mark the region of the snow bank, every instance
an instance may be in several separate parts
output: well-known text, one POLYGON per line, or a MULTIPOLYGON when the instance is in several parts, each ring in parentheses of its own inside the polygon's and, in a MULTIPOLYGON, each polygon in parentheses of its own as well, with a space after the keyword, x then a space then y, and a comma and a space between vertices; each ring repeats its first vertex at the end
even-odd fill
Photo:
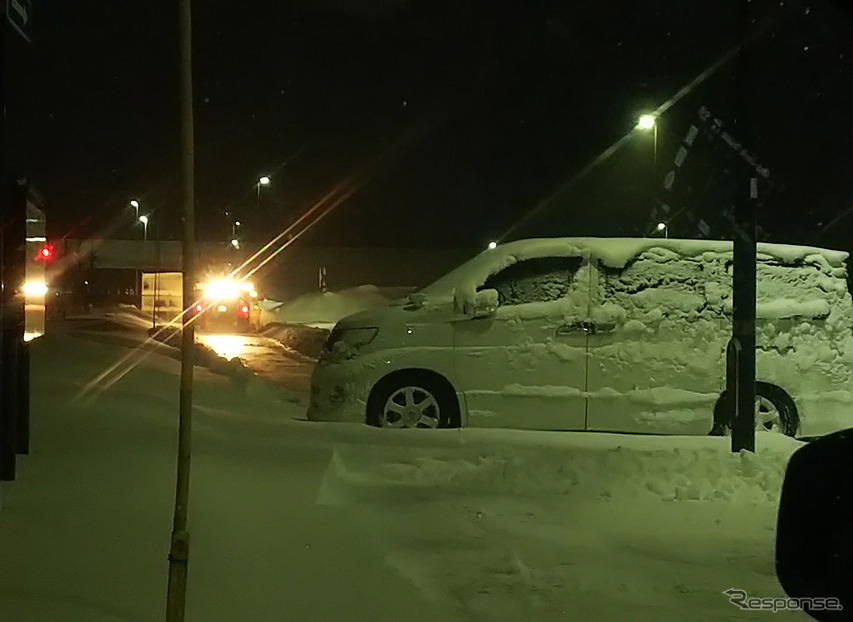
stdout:
POLYGON ((623 436, 589 433, 552 433, 493 430, 467 430, 445 435, 444 446, 427 447, 410 445, 415 439, 409 438, 399 444, 401 434, 386 434, 385 442, 364 447, 338 446, 325 482, 328 495, 339 489, 438 489, 456 494, 568 495, 572 497, 613 499, 645 497, 666 501, 691 501, 757 503, 777 501, 785 468, 791 454, 801 443, 779 434, 761 433, 757 435, 757 453, 743 452, 734 455, 730 449, 730 439, 725 437, 685 437, 623 436))
POLYGON ((288 302, 262 301, 261 326, 272 323, 293 324, 303 324, 319 328, 330 329, 342 318, 367 309, 388 304, 392 299, 376 286, 370 285, 363 285, 358 287, 336 292, 317 292, 306 294, 288 302))

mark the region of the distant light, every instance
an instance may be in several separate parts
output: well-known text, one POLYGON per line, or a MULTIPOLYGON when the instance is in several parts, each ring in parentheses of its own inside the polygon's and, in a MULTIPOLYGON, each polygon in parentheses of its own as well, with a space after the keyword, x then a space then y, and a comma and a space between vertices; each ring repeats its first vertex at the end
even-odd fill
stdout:
POLYGON ((666 229, 667 227, 667 225, 665 223, 661 222, 659 222, 657 226, 658 231, 662 231, 666 229))
POLYGON ((497 243, 494 241, 493 241, 488 244, 488 248, 492 250, 496 248, 497 247, 497 243))
POLYGON ((27 296, 37 297, 38 296, 44 296, 48 290, 46 283, 43 281, 26 281, 23 285, 23 293, 27 296))
POLYGON ((235 221, 235 226, 241 226, 241 222, 239 221, 235 221))
POLYGON ((653 115, 645 114, 640 117, 637 125, 638 129, 644 130, 648 130, 653 129, 656 123, 656 119, 653 115))
POLYGON ((248 314, 249 312, 249 308, 247 305, 243 305, 241 309, 242 313, 244 314, 248 314))
POLYGON ((225 305, 220 305, 216 308, 219 312, 223 312, 227 311, 227 306, 225 305))
POLYGON ((236 239, 231 239, 230 243, 235 249, 239 249, 239 240, 235 238, 236 239))
POLYGON ((52 254, 52 250, 50 246, 45 246, 41 249, 40 253, 43 258, 46 259, 50 258, 52 254))
POLYGON ((255 290, 251 290, 249 293, 250 297, 255 298, 258 296, 258 292, 255 290))
POLYGON ((138 209, 140 206, 139 202, 135 199, 130 201, 130 205, 136 209, 138 209))
POLYGON ((259 180, 259 184, 265 186, 270 184, 270 178, 267 176, 261 176, 259 180))
POLYGON ((142 224, 147 225, 149 220, 147 216, 146 215, 142 215, 140 216, 139 217, 139 222, 144 223, 142 224))
POLYGON ((201 312, 203 309, 202 305, 201 304, 197 304, 195 308, 197 312, 201 312))

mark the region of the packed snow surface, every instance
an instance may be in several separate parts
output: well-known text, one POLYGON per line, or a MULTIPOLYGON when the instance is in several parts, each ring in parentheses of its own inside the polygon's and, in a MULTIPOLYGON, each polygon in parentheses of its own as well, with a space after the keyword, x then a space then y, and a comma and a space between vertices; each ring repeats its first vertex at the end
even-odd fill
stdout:
MULTIPOLYGON (((767 614, 742 612, 721 593, 735 586, 754 596, 781 597, 773 565, 775 511, 786 461, 800 443, 780 435, 759 433, 757 454, 731 454, 728 438, 627 436, 609 434, 522 432, 503 430, 380 430, 357 424, 318 424, 305 421, 301 407, 279 401, 257 380, 242 385, 197 369, 190 524, 191 536, 187 614, 188 621, 282 620, 461 621, 573 620, 704 621, 766 619, 767 614)), ((89 382, 129 352, 114 346, 53 334, 33 343, 33 453, 20 461, 19 480, 0 489, 0 619, 18 622, 107 622, 163 619, 173 497, 178 394, 178 363, 151 354, 113 384, 114 375, 94 386, 89 382)), ((806 620, 802 614, 776 613, 773 620, 806 620)))

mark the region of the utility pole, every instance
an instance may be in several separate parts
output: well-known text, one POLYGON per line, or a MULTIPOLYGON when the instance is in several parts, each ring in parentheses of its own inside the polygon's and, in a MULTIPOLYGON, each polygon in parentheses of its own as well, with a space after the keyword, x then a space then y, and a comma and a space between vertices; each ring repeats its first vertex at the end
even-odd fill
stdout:
MULTIPOLYGON (((729 405, 734 407, 732 426, 731 448, 734 453, 743 450, 755 452, 755 391, 756 359, 755 355, 756 287, 756 246, 758 181, 749 168, 742 165, 737 167, 733 227, 733 335, 728 348, 727 389, 729 405)), ((735 62, 735 112, 738 131, 746 146, 755 140, 755 135, 747 88, 752 76, 746 45, 742 45, 735 62)), ((744 42, 750 25, 750 0, 739 0, 737 11, 737 37, 744 42)))
POLYGON ((179 0, 180 93, 181 111, 181 161, 183 192, 183 232, 182 257, 183 279, 183 306, 181 344, 181 368, 179 402, 179 431, 175 505, 169 557, 169 571, 166 615, 165 622, 180 622, 184 621, 189 550, 188 509, 190 478, 193 398, 194 327, 189 320, 192 314, 187 311, 194 306, 195 284, 194 150, 192 59, 192 0, 179 0))

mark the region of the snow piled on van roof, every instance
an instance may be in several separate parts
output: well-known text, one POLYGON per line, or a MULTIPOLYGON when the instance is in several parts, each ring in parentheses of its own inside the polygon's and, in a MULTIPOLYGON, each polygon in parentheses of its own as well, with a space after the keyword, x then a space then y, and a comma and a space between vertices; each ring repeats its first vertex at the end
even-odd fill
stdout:
MULTIPOLYGON (((500 245, 495 249, 483 252, 511 256, 520 259, 554 255, 573 255, 590 256, 613 268, 620 268, 642 253, 656 249, 668 250, 681 257, 697 257, 709 252, 723 254, 732 252, 732 241, 713 240, 643 238, 555 238, 521 240, 500 245)), ((785 263, 797 263, 815 255, 821 256, 834 266, 842 266, 848 256, 847 252, 804 246, 781 244, 758 243, 758 255, 768 259, 775 259, 785 263)))
MULTIPOLYGON (((520 240, 502 244, 481 253, 423 290, 426 294, 440 294, 447 293, 473 279, 483 279, 516 262, 534 258, 553 256, 578 256, 595 258, 609 268, 621 268, 644 253, 656 252, 662 262, 681 257, 698 258, 710 253, 711 257, 733 253, 732 241, 689 239, 568 237, 563 238, 545 238, 520 240)), ((816 247, 782 244, 758 243, 757 252, 759 260, 771 261, 775 260, 785 264, 804 262, 818 264, 824 267, 844 269, 848 253, 844 251, 830 250, 816 247)))

